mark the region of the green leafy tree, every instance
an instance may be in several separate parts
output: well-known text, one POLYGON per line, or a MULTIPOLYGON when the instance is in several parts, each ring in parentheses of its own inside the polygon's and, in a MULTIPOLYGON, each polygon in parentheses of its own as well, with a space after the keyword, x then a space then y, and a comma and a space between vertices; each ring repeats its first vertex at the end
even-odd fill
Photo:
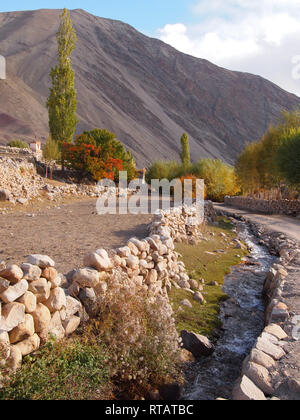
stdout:
POLYGON ((280 172, 287 183, 299 190, 300 188, 300 128, 291 130, 288 136, 282 143, 278 150, 277 159, 278 164, 280 172))
POLYGON ((50 74, 52 82, 52 86, 50 90, 50 95, 47 102, 47 106, 49 114, 49 126, 52 139, 60 143, 60 145, 65 142, 70 144, 74 135, 77 122, 76 113, 77 106, 76 91, 74 85, 75 75, 71 63, 71 55, 75 48, 77 39, 75 31, 68 11, 65 8, 60 18, 60 26, 56 36, 58 47, 58 65, 52 69, 50 74))
POLYGON ((181 155, 181 159, 183 166, 187 166, 190 165, 191 161, 189 139, 186 133, 184 133, 181 138, 181 144, 182 150, 181 155))
POLYGON ((60 159, 60 150, 57 142, 50 136, 47 141, 44 147, 43 152, 43 157, 45 160, 47 165, 46 168, 46 178, 47 176, 48 168, 50 168, 50 177, 52 180, 53 166, 53 162, 54 162, 60 159))

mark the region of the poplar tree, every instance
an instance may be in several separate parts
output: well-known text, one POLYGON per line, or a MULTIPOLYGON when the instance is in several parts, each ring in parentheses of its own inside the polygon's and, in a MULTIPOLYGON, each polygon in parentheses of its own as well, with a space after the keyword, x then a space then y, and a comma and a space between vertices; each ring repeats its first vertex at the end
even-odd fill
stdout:
POLYGON ((186 133, 184 133, 181 138, 181 148, 182 146, 181 158, 183 166, 189 166, 191 163, 190 148, 189 143, 189 139, 186 133))
POLYGON ((50 76, 52 81, 52 85, 47 103, 49 118, 49 128, 52 139, 58 142, 60 146, 65 142, 70 143, 74 135, 77 122, 76 113, 77 106, 76 91, 74 85, 75 74, 71 64, 71 55, 76 47, 77 37, 68 11, 65 8, 60 18, 60 25, 56 36, 58 47, 58 65, 51 69, 50 76))

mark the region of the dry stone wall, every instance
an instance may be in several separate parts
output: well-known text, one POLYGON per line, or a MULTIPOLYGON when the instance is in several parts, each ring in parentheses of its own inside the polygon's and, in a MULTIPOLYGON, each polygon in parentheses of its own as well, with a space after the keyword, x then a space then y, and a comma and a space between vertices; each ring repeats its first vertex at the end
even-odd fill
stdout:
POLYGON ((231 197, 227 196, 224 200, 224 204, 228 206, 251 211, 268 214, 279 214, 298 217, 300 218, 300 200, 265 200, 257 199, 250 197, 231 197))
MULTIPOLYGON (((84 267, 70 272, 66 277, 55 270, 55 263, 50 257, 42 255, 30 255, 26 263, 20 266, 14 265, 6 266, 3 262, 0 267, 0 342, 4 358, 12 370, 19 368, 23 357, 35 351, 51 336, 61 339, 73 333, 81 323, 97 315, 99 308, 105 301, 108 288, 112 287, 115 293, 126 286, 132 294, 140 287, 146 292, 150 302, 160 302, 165 305, 167 316, 172 317, 172 311, 168 301, 168 293, 172 287, 188 289, 192 294, 199 293, 192 290, 196 283, 188 276, 183 262, 179 260, 179 255, 175 250, 174 242, 186 240, 198 242, 201 238, 201 223, 190 224, 190 220, 197 220, 196 208, 192 207, 181 210, 175 209, 157 214, 149 227, 149 237, 141 240, 132 237, 124 247, 113 250, 100 249, 84 257, 84 267)), ((212 203, 207 203, 206 207, 209 217, 213 217, 212 203)))
POLYGON ((253 231, 260 239, 261 243, 268 247, 271 253, 278 256, 274 264, 267 274, 264 287, 264 295, 266 307, 265 314, 265 328, 255 344, 250 354, 244 361, 241 377, 234 387, 233 400, 300 399, 300 364, 299 360, 300 348, 300 287, 299 283, 300 273, 300 243, 290 239, 283 234, 271 232, 260 225, 252 222, 246 218, 242 218, 250 224, 253 231))

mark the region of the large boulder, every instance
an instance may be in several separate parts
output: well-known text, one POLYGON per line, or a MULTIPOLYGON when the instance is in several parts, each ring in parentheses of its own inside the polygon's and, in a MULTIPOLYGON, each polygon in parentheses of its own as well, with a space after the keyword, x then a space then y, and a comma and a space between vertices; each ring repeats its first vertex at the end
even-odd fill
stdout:
POLYGON ((196 334, 197 333, 189 332, 185 330, 181 332, 181 336, 183 344, 183 347, 190 352, 197 358, 204 356, 209 356, 214 353, 215 348, 213 344, 211 343, 209 339, 204 336, 196 334))

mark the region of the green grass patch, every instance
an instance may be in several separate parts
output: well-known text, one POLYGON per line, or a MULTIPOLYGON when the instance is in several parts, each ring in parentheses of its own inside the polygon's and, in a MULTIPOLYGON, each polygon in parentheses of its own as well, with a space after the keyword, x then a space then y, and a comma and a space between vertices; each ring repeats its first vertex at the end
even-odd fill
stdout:
POLYGON ((61 342, 52 341, 42 346, 36 354, 25 357, 21 369, 11 376, 7 385, 0 390, 0 400, 95 400, 104 399, 108 395, 109 383, 109 368, 107 365, 107 356, 101 345, 95 341, 89 343, 82 339, 76 337, 75 339, 61 342))
POLYGON ((240 264, 242 257, 248 254, 248 251, 241 249, 236 249, 237 244, 233 241, 237 235, 233 230, 233 226, 228 219, 218 218, 219 226, 209 225, 205 228, 204 236, 207 240, 202 241, 199 245, 195 246, 184 244, 177 244, 176 249, 182 256, 182 261, 184 262, 189 275, 199 282, 202 278, 205 282, 202 293, 207 303, 203 305, 195 301, 190 293, 181 289, 171 288, 170 297, 176 316, 177 331, 181 332, 183 329, 204 335, 213 338, 214 332, 221 328, 221 322, 219 318, 220 308, 220 303, 229 297, 221 290, 224 284, 225 276, 229 274, 232 266, 240 264), (193 306, 192 309, 184 307, 179 312, 180 302, 185 299, 189 299, 193 306), (211 282, 217 282, 220 286, 212 286, 211 282), (225 233, 226 237, 221 236, 225 233))

